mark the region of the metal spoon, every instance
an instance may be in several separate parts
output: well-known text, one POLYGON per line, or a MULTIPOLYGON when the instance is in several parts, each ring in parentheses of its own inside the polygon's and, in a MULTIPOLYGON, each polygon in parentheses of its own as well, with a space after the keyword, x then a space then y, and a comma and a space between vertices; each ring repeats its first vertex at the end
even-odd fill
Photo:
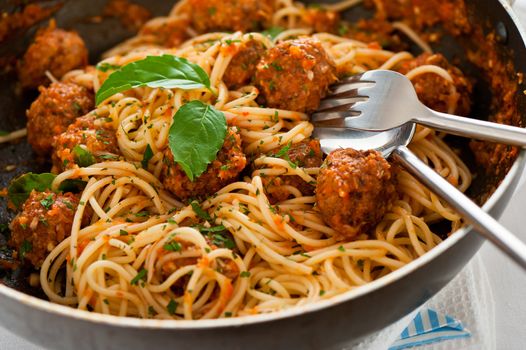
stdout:
POLYGON ((351 148, 359 150, 374 149, 382 153, 385 158, 390 157, 402 165, 421 182, 437 195, 451 205, 464 219, 475 227, 476 231, 491 242, 526 270, 526 245, 461 192, 415 156, 407 147, 415 132, 415 124, 409 123, 400 127, 380 132, 361 131, 349 129, 333 128, 314 128, 313 136, 319 139, 323 151, 327 154, 339 148, 351 148))

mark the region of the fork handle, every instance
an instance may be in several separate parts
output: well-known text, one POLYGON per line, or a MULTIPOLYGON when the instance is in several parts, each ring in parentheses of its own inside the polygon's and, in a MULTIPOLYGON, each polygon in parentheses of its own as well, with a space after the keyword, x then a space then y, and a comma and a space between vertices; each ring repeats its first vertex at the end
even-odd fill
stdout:
POLYGON ((461 216, 474 226, 477 232, 490 241, 522 267, 526 271, 526 244, 519 239, 504 227, 461 192, 419 159, 405 146, 398 146, 390 156, 395 160, 402 164, 405 168, 434 193, 451 205, 461 216))
POLYGON ((442 131, 452 134, 471 137, 475 139, 495 142, 510 145, 526 147, 526 129, 517 127, 469 118, 443 113, 437 112, 425 107, 428 113, 424 113, 420 116, 413 119, 417 123, 442 131))

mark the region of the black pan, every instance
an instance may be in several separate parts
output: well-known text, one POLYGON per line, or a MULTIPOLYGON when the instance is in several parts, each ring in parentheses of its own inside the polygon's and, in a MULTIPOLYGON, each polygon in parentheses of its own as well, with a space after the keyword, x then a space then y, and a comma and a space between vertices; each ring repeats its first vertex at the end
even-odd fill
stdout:
MULTIPOLYGON (((209 349, 341 349, 346 344, 364 337, 391 324, 416 309, 439 291, 455 277, 481 246, 483 240, 469 226, 455 233, 435 249, 415 261, 383 278, 360 288, 323 302, 281 312, 250 317, 203 321, 162 321, 112 317, 77 310, 54 304, 18 291, 0 283, 0 325, 33 342, 54 349, 134 349, 157 348, 184 349, 190 348, 209 349)), ((526 52, 525 37, 506 0, 486 0, 482 1, 466 1, 471 14, 470 20, 488 32, 495 30, 503 59, 512 62, 517 73, 526 71, 526 52)), ((116 19, 107 19, 96 25, 86 19, 99 15, 107 0, 68 0, 56 15, 58 27, 75 28, 86 41, 90 51, 92 63, 97 61, 98 54, 133 34, 122 28, 116 19)), ((479 168, 471 195, 480 201, 486 200, 483 208, 496 217, 500 216, 511 196, 525 167, 525 152, 521 151, 518 157, 511 158, 508 166, 497 174, 486 169, 479 168)), ((475 90, 473 115, 487 120, 491 114, 489 102, 492 93, 484 79, 484 72, 466 61, 466 49, 474 45, 469 38, 454 38, 445 36, 435 48, 457 63, 470 75, 479 78, 475 90)), ((11 71, 0 76, 0 130, 14 130, 25 125, 25 110, 34 96, 19 93, 16 88, 16 76, 11 71)), ((44 161, 36 162, 27 143, 23 141, 17 144, 0 146, 0 171, 8 165, 17 164, 16 171, 0 172, 0 181, 3 187, 17 174, 29 171, 46 171, 50 166, 44 161)), ((23 52, 36 28, 32 28, 27 32, 21 31, 0 45, 0 57, 19 55, 23 52)), ((173 1, 157 0, 136 0, 157 15, 167 14, 173 1)), ((520 117, 517 124, 526 123, 525 96, 520 92, 517 101, 520 117)), ((461 148, 467 161, 473 157, 465 140, 449 140, 461 148)), ((358 8, 347 14, 351 18, 370 16, 368 11, 358 8)), ((7 222, 14 214, 0 206, 0 222, 7 222)), ((3 1, 0 10, 12 9, 14 3, 3 1)), ((522 92, 526 88, 521 85, 517 91, 522 92)), ((54 2, 41 1, 47 5, 54 2)))

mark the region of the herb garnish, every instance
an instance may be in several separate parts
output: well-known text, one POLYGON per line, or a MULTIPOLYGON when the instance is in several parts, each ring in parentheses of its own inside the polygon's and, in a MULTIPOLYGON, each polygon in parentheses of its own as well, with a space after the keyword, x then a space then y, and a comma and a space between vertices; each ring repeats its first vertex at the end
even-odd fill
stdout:
POLYGON ((98 105, 108 98, 117 93, 125 91, 134 88, 146 86, 153 88, 177 88, 186 90, 206 88, 210 89, 210 81, 206 72, 198 65, 190 62, 186 59, 170 55, 164 55, 162 56, 149 56, 144 59, 126 65, 112 73, 97 92, 96 97, 96 105, 98 105))
POLYGON ((163 246, 164 250, 169 251, 177 252, 182 250, 182 248, 181 244, 175 241, 170 241, 172 242, 167 243, 163 246))
POLYGON ((101 63, 99 63, 96 67, 96 69, 102 72, 106 72, 110 70, 117 70, 122 67, 118 65, 115 65, 105 62, 101 63))
POLYGON ((170 299, 169 303, 167 305, 167 310, 170 315, 175 315, 178 304, 174 299, 170 299))
POLYGON ((284 31, 284 28, 280 27, 272 27, 262 32, 262 34, 268 36, 273 40, 282 32, 284 31))
POLYGON ((192 209, 199 218, 209 221, 211 220, 209 213, 202 209, 198 202, 196 201, 192 201, 191 204, 192 209))
POLYGON ((147 274, 147 270, 143 268, 138 273, 131 281, 131 285, 138 285, 139 281, 143 281, 143 284, 146 279, 147 274))
POLYGON ((49 210, 53 204, 54 203, 53 194, 49 194, 48 196, 40 201, 40 204, 47 210, 49 210))
POLYGON ((24 240, 20 248, 20 257, 23 261, 27 253, 31 252, 33 248, 32 245, 32 243, 26 240, 24 240))
MULTIPOLYGON (((26 173, 13 180, 8 187, 8 198, 13 204, 17 208, 27 200, 32 190, 35 190, 39 192, 43 192, 51 189, 51 185, 56 177, 56 175, 49 173, 36 174, 32 173, 26 173)), ((69 179, 62 182, 58 190, 66 192, 79 192, 84 188, 86 183, 80 180, 69 179)))
POLYGON ((81 167, 87 167, 95 163, 95 159, 91 152, 90 152, 79 145, 76 145, 73 149, 72 151, 75 159, 75 162, 81 167))
POLYGON ((181 106, 173 118, 173 123, 169 131, 169 146, 175 162, 182 168, 191 181, 202 174, 216 157, 224 142, 227 132, 227 123, 224 114, 213 107, 197 100, 195 100, 181 106))
POLYGON ((146 147, 144 154, 143 159, 141 162, 142 167, 145 169, 147 169, 149 161, 151 160, 154 154, 153 155, 153 151, 150 145, 148 144, 146 147))

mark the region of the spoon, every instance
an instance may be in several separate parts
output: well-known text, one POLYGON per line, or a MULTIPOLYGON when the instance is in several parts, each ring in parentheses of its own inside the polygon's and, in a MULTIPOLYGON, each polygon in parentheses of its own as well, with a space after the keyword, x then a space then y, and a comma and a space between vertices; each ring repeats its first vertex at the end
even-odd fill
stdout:
POLYGON ((374 149, 382 153, 385 158, 389 157, 403 166, 414 176, 438 196, 448 203, 469 223, 473 225, 477 232, 490 241, 522 267, 526 271, 526 245, 470 199, 441 176, 419 159, 406 147, 413 137, 416 126, 412 122, 399 127, 380 132, 365 131, 349 129, 320 127, 314 129, 313 136, 319 139, 323 152, 327 154, 337 149, 344 148, 352 148, 358 150, 365 150, 374 149))

